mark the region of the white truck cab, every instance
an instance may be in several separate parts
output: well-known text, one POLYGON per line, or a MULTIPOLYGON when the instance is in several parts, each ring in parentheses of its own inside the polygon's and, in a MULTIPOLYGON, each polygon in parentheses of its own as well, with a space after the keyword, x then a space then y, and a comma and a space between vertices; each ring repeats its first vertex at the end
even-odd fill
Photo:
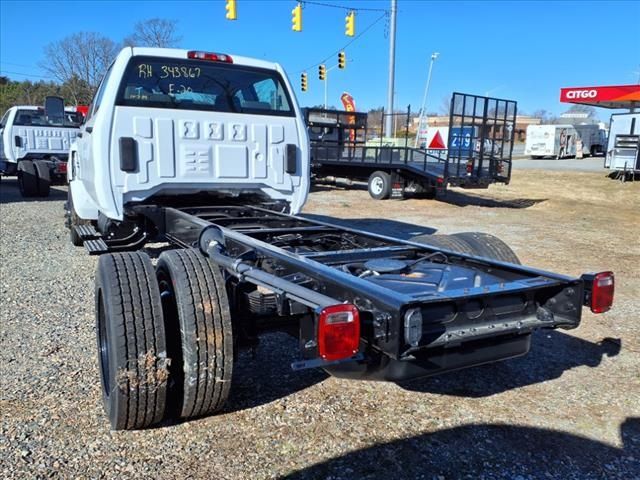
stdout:
POLYGON ((298 213, 307 199, 310 178, 307 130, 290 84, 279 64, 232 55, 174 49, 126 47, 122 50, 107 71, 94 97, 78 139, 71 148, 68 175, 74 218, 92 221, 104 218, 117 222, 126 219, 128 206, 152 202, 156 199, 202 195, 219 198, 248 196, 286 203, 290 212, 298 213))

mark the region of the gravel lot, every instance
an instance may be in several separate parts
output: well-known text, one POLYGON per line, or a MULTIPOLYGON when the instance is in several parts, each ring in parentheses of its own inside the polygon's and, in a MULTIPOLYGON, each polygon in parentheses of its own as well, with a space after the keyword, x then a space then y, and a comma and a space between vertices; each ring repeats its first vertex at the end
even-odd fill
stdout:
POLYGON ((610 269, 616 271, 616 303, 613 311, 597 317, 585 311, 581 327, 573 331, 538 332, 528 356, 404 385, 337 380, 319 371, 291 372, 287 365, 295 358, 296 342, 279 334, 265 337, 255 357, 241 353, 227 410, 214 417, 137 432, 110 432, 101 404, 93 318, 93 282, 96 259, 71 246, 63 222, 64 189, 59 187, 47 201, 24 201, 19 197, 14 179, 3 179, 0 188, 0 379, 1 383, 0 478, 177 478, 244 479, 288 478, 325 479, 423 478, 428 479, 473 478, 541 479, 640 478, 640 340, 637 333, 640 316, 640 183, 617 183, 600 174, 515 170, 512 184, 478 192, 453 191, 445 201, 418 200, 374 202, 365 191, 317 187, 304 212, 317 218, 335 215, 351 225, 406 237, 419 233, 479 230, 497 234, 512 245, 524 263, 577 276, 584 271, 610 269))

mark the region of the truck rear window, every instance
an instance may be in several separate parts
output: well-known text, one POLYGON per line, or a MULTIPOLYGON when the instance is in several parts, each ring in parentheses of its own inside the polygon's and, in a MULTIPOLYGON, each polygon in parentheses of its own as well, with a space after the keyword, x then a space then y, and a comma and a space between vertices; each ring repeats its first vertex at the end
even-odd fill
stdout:
POLYGON ((295 116, 291 100, 280 75, 275 71, 237 65, 196 60, 137 56, 132 58, 128 65, 119 90, 117 105, 127 106, 227 112, 270 115, 295 116))
POLYGON ((54 127, 78 128, 82 122, 82 116, 76 112, 69 112, 65 111, 64 120, 57 118, 53 119, 46 116, 44 110, 29 110, 19 109, 16 113, 15 119, 13 123, 14 126, 31 126, 54 127))

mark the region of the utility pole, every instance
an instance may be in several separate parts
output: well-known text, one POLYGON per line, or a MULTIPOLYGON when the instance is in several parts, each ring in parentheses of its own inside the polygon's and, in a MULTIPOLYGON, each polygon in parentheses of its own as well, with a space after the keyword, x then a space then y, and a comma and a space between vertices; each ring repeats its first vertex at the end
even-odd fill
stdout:
MULTIPOLYGON (((394 88, 395 66, 395 49, 396 27, 397 0, 391 0, 390 25, 390 32, 389 36, 390 40, 389 49, 389 62, 388 83, 387 106, 387 110, 390 114, 394 114, 394 88)), ((392 137, 393 120, 392 116, 388 116, 385 120, 385 137, 392 137)))
MULTIPOLYGON (((426 102, 431 79, 433 64, 439 55, 438 51, 431 54, 431 59, 429 67, 427 80, 421 108, 420 111, 418 126, 416 134, 414 148, 418 148, 418 141, 422 128, 424 113, 426 106, 426 102)), ((428 120, 427 122, 427 129, 428 127, 428 120)))

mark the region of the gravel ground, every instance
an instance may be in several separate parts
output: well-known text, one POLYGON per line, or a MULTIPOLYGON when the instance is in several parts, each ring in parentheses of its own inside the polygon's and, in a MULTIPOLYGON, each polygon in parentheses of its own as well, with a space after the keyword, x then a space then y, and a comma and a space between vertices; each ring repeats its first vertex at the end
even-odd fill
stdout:
POLYGON ((101 405, 93 317, 93 282, 96 259, 71 246, 63 222, 64 188, 57 188, 47 201, 25 201, 18 196, 14 179, 3 179, 0 188, 0 413, 0 478, 168 478, 255 479, 278 478, 327 479, 421 478, 428 479, 478 478, 493 479, 640 479, 640 341, 636 331, 640 312, 639 184, 619 184, 599 174, 577 173, 568 179, 563 173, 516 171, 511 185, 478 192, 453 191, 445 201, 418 200, 374 202, 364 190, 316 189, 305 211, 308 215, 341 217, 348 224, 405 237, 418 233, 481 230, 499 235, 512 244, 524 263, 569 274, 611 268, 617 273, 617 299, 613 311, 598 317, 586 312, 577 330, 542 332, 535 335, 531 353, 524 357, 404 385, 337 380, 320 371, 291 372, 287 366, 295 357, 296 342, 281 335, 266 336, 255 356, 240 354, 230 400, 222 415, 138 432, 110 432, 101 405))

